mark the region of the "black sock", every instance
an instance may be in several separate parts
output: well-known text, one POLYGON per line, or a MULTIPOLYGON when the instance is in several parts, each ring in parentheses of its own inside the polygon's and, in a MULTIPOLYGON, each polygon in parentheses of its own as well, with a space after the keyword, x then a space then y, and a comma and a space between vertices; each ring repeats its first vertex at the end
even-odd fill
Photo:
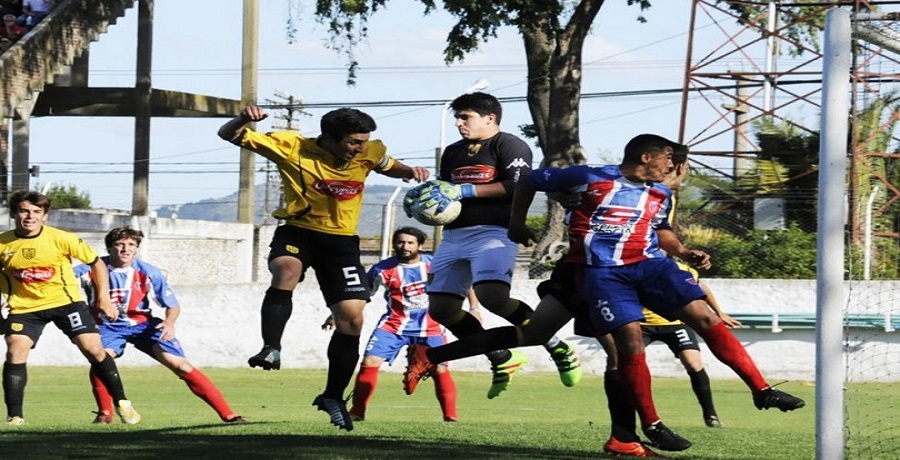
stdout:
POLYGON ((638 442, 640 439, 635 430, 636 424, 636 417, 635 410, 630 401, 621 381, 617 370, 607 370, 604 375, 604 389, 606 394, 612 429, 612 436, 622 442, 638 442))
POLYGON ((345 390, 349 385, 359 359, 359 349, 360 337, 348 335, 335 331, 332 336, 328 347, 327 354, 329 362, 326 385, 323 396, 330 399, 343 399, 345 390))
POLYGON ((97 363, 92 363, 92 368, 97 376, 103 383, 112 397, 115 404, 118 406, 119 401, 127 399, 118 371, 117 366, 113 358, 105 354, 104 359, 97 363))
POLYGON ((4 401, 7 408, 7 417, 23 417, 24 391, 27 381, 27 370, 26 363, 16 364, 5 362, 3 366, 2 377, 2 382, 4 393, 4 401))
POLYGON ((270 287, 266 292, 261 309, 261 316, 262 336, 264 344, 281 351, 281 341, 286 324, 292 313, 292 291, 278 289, 270 287))
POLYGON ((526 321, 530 319, 534 312, 530 306, 520 300, 514 299, 510 299, 511 302, 518 302, 518 305, 513 312, 504 318, 512 324, 518 326, 523 325, 526 321))
POLYGON ((483 326, 480 321, 471 314, 465 311, 465 314, 460 321, 453 324, 445 324, 444 326, 454 334, 458 338, 469 336, 484 330, 483 326))
MULTIPOLYGON (((442 346, 429 349, 426 354, 431 362, 437 364, 461 358, 468 357, 517 346, 517 330, 512 325, 478 332, 442 346)), ((507 356, 501 363, 509 359, 507 356)))
POLYGON ((692 388, 702 409, 704 418, 708 418, 710 416, 717 416, 713 401, 709 378, 704 368, 697 372, 687 371, 691 381, 692 388))

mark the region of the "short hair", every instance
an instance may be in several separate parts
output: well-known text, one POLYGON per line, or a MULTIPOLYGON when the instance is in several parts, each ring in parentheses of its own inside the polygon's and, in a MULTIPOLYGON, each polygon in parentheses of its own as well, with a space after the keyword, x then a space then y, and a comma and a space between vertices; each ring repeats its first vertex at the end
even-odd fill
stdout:
POLYGON ((376 123, 371 116, 359 110, 351 108, 341 108, 329 112, 324 115, 320 122, 321 133, 326 136, 336 141, 340 140, 351 134, 364 133, 369 133, 375 131, 377 127, 376 123))
POLYGON ((471 110, 482 116, 492 114, 496 116, 498 126, 502 117, 502 106, 498 99, 492 95, 482 92, 474 92, 461 95, 454 99, 450 105, 451 109, 455 112, 459 112, 465 110, 471 110))
POLYGON ((18 213, 22 202, 29 202, 43 209, 45 213, 49 212, 51 207, 51 202, 49 198, 40 192, 27 190, 20 190, 11 194, 9 198, 9 206, 10 214, 18 213))
POLYGON ((408 226, 399 228, 393 233, 392 238, 392 243, 396 242, 398 236, 402 234, 406 234, 415 237, 419 244, 419 245, 423 245, 427 238, 426 234, 421 230, 415 227, 408 226))
POLYGON ((672 163, 676 166, 686 163, 688 158, 689 153, 689 149, 686 145, 678 144, 673 147, 672 163))
POLYGON ((641 157, 643 153, 662 150, 666 147, 673 148, 673 163, 680 164, 676 159, 676 154, 684 157, 683 163, 686 159, 688 150, 687 146, 667 139, 661 136, 653 134, 640 134, 631 139, 626 145, 624 150, 623 165, 632 165, 641 163, 641 157))
POLYGON ((119 241, 125 239, 134 239, 138 246, 140 246, 144 235, 140 230, 134 229, 127 226, 121 226, 113 229, 107 233, 104 240, 107 249, 111 248, 119 241))

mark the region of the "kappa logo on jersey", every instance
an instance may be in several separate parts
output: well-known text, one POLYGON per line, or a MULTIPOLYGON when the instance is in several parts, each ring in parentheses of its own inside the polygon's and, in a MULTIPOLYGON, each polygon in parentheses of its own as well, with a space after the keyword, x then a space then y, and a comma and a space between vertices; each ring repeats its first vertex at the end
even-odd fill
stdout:
POLYGON ((39 283, 44 282, 54 277, 56 273, 55 269, 52 267, 30 267, 25 269, 16 271, 14 275, 17 280, 24 284, 39 283))
POLYGON ((511 162, 507 167, 507 169, 514 168, 526 168, 531 167, 525 161, 525 160, 521 158, 517 158, 511 162))
POLYGON ((450 178, 452 183, 490 183, 496 178, 496 170, 494 167, 483 165, 475 165, 473 166, 467 166, 454 169, 451 173, 450 178))
POLYGON ((355 181, 331 180, 324 179, 316 181, 314 188, 318 191, 334 197, 339 200, 348 200, 354 198, 362 193, 364 186, 363 182, 355 181))

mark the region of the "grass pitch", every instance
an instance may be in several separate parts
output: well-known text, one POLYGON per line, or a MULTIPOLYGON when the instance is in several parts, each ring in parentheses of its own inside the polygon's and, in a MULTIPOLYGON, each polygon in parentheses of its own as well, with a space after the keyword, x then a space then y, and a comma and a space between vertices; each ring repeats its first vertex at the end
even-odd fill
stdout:
MULTIPOLYGON (((602 457, 602 446, 610 432, 601 376, 588 376, 575 388, 562 387, 556 374, 527 372, 515 376, 510 389, 494 400, 485 399, 491 376, 486 373, 453 372, 458 389, 460 423, 444 423, 430 380, 421 383, 413 396, 403 394, 400 373, 383 371, 365 422, 359 422, 349 434, 329 424, 327 415, 310 405, 325 383, 324 370, 203 369, 225 394, 233 408, 252 423, 234 426, 222 424, 215 413, 166 368, 156 367, 121 369, 128 395, 144 418, 139 425, 92 426, 95 407, 87 378, 88 367, 30 367, 25 406, 25 427, 0 426, 0 457, 22 459, 139 459, 180 458, 203 459, 261 458, 266 459, 395 459, 399 458, 518 459, 582 459, 602 457)), ((815 457, 814 408, 814 386, 790 381, 779 388, 806 399, 808 407, 791 413, 755 410, 746 387, 738 380, 713 380, 714 397, 724 428, 706 429, 688 379, 656 379, 653 385, 658 409, 666 424, 695 443, 691 449, 680 453, 666 453, 670 458, 699 459, 811 459, 815 457)))

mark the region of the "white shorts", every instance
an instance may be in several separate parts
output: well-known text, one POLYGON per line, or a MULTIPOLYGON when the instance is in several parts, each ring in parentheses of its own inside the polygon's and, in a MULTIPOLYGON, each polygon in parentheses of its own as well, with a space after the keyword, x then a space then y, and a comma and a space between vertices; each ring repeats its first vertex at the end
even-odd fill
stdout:
POLYGON ((444 230, 443 239, 433 257, 431 268, 432 277, 426 291, 431 293, 453 294, 465 298, 469 289, 473 284, 485 281, 498 281, 511 285, 518 249, 518 245, 508 238, 506 228, 492 225, 481 225, 456 229, 444 230))

